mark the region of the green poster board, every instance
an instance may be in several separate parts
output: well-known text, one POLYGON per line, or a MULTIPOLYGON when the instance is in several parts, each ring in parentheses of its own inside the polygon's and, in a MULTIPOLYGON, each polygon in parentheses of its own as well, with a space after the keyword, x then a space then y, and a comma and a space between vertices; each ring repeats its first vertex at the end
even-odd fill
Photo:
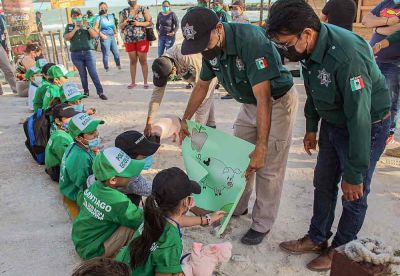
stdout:
POLYGON ((254 145, 236 137, 220 131, 199 124, 192 121, 188 121, 188 125, 191 136, 186 138, 183 143, 182 148, 183 159, 189 178, 199 183, 202 187, 202 191, 200 195, 195 195, 196 207, 211 211, 226 210, 226 215, 222 222, 217 234, 220 235, 224 232, 228 223, 245 188, 246 183, 244 173, 250 161, 249 155, 254 149, 254 145))

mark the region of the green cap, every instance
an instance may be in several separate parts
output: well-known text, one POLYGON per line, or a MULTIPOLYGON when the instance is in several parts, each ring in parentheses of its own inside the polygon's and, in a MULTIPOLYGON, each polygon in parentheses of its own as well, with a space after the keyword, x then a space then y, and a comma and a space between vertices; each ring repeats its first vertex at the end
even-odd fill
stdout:
POLYGON ((41 69, 35 66, 27 70, 25 74, 25 78, 26 80, 30 80, 35 74, 41 73, 41 69))
POLYGON ((104 124, 104 120, 96 120, 91 117, 85 113, 80 113, 72 117, 68 124, 68 130, 70 135, 74 138, 82 134, 88 133, 92 132, 96 130, 99 124, 104 124))
POLYGON ((76 83, 72 82, 68 82, 64 84, 63 85, 61 89, 62 92, 61 97, 61 101, 64 102, 74 102, 83 98, 84 98, 88 97, 86 96, 80 92, 78 87, 76 83))
POLYGON ((131 159, 127 154, 120 149, 116 147, 110 147, 100 152, 95 158, 93 164, 93 173, 97 180, 101 181, 105 181, 115 176, 127 178, 138 176, 144 167, 144 160, 139 160, 131 159))
POLYGON ((36 62, 36 67, 40 68, 41 69, 47 64, 49 63, 46 59, 42 58, 40 60, 39 58, 36 62))
POLYGON ((69 78, 74 76, 74 72, 70 72, 67 70, 66 70, 64 66, 60 64, 59 64, 51 67, 48 71, 47 75, 48 75, 50 79, 53 79, 63 77, 69 78))

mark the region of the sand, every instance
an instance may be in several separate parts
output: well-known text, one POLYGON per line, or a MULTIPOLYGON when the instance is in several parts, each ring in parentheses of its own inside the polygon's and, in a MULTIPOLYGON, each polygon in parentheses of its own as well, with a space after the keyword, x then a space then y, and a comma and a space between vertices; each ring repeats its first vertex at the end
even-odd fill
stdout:
MULTIPOLYGON (((72 270, 80 261, 75 252, 70 238, 71 222, 62 202, 57 186, 44 172, 44 168, 34 162, 24 145, 24 135, 21 123, 29 114, 25 99, 8 93, 0 97, 0 237, 0 275, 70 275, 72 270)), ((302 139, 304 134, 305 122, 302 112, 305 99, 304 88, 299 79, 296 85, 300 95, 300 106, 296 120, 278 219, 269 236, 261 245, 252 247, 241 245, 240 237, 247 231, 251 221, 251 215, 232 220, 223 239, 233 242, 233 260, 219 268, 219 275, 319 275, 306 269, 304 265, 316 255, 290 256, 279 250, 278 243, 284 240, 298 238, 307 232, 312 211, 313 193, 312 178, 317 154, 310 157, 303 152, 302 139)), ((100 63, 101 58, 98 54, 97 65, 101 80, 109 100, 104 102, 97 98, 93 85, 91 85, 91 96, 85 100, 86 107, 95 107, 98 113, 96 117, 104 119, 107 123, 99 129, 105 146, 111 146, 116 136, 125 130, 134 129, 142 131, 144 127, 148 104, 152 89, 144 90, 140 84, 136 90, 129 90, 125 88, 129 81, 129 73, 127 55, 121 51, 123 70, 118 72, 111 61, 112 71, 106 74, 100 63)), ((383 239, 395 248, 400 249, 400 172, 399 168, 380 162, 375 174, 369 199, 369 210, 360 237, 371 237, 383 239)), ((189 90, 184 89, 185 82, 176 82, 168 87, 159 115, 182 115, 190 94, 189 90)), ((177 144, 167 141, 156 154, 153 168, 144 175, 150 180, 159 170, 173 166, 183 167, 180 148, 177 144)), ((240 105, 233 100, 219 100, 221 92, 215 96, 217 125, 220 129, 232 134, 232 125, 240 105)), ((196 227, 184 230, 184 247, 187 252, 193 241, 207 243, 223 241, 211 235, 209 228, 196 227)), ((150 56, 155 57, 156 49, 152 47, 150 56)), ((341 213, 341 203, 337 204, 337 214, 341 213)), ((333 232, 338 224, 335 220, 333 232)), ((253 194, 250 206, 254 201, 253 194)), ((141 81, 141 73, 137 75, 141 81)), ((151 66, 152 59, 148 59, 151 66)))

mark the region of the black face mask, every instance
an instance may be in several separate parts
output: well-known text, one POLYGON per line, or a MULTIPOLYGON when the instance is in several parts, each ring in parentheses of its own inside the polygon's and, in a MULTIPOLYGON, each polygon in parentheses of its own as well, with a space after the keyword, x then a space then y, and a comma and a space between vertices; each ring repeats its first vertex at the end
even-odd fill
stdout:
POLYGON ((103 15, 107 14, 108 9, 107 11, 107 9, 102 9, 99 11, 99 15, 103 15))
POLYGON ((218 41, 216 45, 211 49, 208 49, 202 52, 201 53, 203 57, 207 60, 212 60, 217 57, 221 55, 222 49, 221 45, 219 45, 220 43, 220 36, 218 33, 218 41))
POLYGON ((137 1, 128 1, 129 6, 133 7, 134 6, 136 5, 137 1))
POLYGON ((310 56, 311 55, 307 53, 307 49, 302 53, 297 52, 295 45, 294 45, 287 47, 287 50, 280 49, 281 53, 292 62, 298 62, 302 60, 307 60, 310 56))

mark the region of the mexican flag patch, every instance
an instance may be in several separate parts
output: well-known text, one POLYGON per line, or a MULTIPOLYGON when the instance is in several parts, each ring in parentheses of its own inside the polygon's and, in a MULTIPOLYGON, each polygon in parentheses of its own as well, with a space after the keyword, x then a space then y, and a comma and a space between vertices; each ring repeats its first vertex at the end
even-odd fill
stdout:
POLYGON ((363 89, 365 87, 364 82, 362 76, 356 76, 358 77, 354 77, 350 79, 351 90, 354 92, 355 91, 357 91, 363 89))
POLYGON ((256 59, 256 65, 258 70, 265 69, 269 66, 268 65, 266 58, 265 60, 265 57, 260 58, 256 59))

